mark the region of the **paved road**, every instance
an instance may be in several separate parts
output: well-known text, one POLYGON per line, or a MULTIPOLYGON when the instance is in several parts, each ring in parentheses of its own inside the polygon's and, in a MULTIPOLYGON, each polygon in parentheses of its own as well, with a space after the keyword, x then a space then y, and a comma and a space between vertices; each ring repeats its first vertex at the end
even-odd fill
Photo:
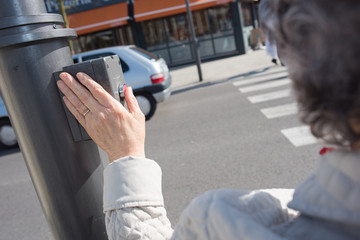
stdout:
POLYGON ((209 82, 183 89, 175 93, 169 101, 159 106, 158 112, 148 124, 147 139, 147 156, 159 162, 163 170, 163 190, 170 217, 175 223, 178 218, 179 214, 192 198, 208 190, 219 188, 248 189, 279 187, 291 188, 296 186, 313 170, 320 146, 315 144, 307 129, 299 123, 296 113, 296 108, 285 69, 280 67, 267 67, 258 69, 237 77, 226 80, 209 82))
MULTIPOLYGON (((280 67, 257 68, 259 69, 235 77, 193 85, 186 88, 177 89, 168 101, 159 105, 156 114, 147 124, 147 141, 146 146, 147 156, 157 161, 163 169, 163 188, 165 201, 171 221, 175 224, 182 210, 192 198, 208 190, 219 188, 248 189, 275 187, 295 187, 313 170, 320 145, 315 144, 305 128, 297 121, 296 110, 285 70, 280 67)), ((52 239, 42 213, 20 152, 16 151, 2 151, 0 162, 0 239, 52 239)))
POLYGON ((18 149, 7 151, 2 151, 0 159, 0 239, 7 240, 11 240, 26 239, 33 240, 37 239, 41 240, 52 239, 52 236, 47 225, 38 200, 28 172, 21 153, 18 149))

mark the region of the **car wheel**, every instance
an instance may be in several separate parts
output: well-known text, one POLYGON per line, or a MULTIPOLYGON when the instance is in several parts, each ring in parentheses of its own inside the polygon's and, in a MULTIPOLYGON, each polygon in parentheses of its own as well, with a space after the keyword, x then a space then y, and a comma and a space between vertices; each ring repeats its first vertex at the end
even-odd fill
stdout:
POLYGON ((148 120, 152 117, 155 112, 156 108, 156 102, 155 100, 150 94, 146 93, 140 93, 135 95, 140 107, 140 108, 145 116, 146 120, 148 120))
POLYGON ((0 122, 0 146, 3 148, 12 148, 18 145, 15 133, 13 127, 12 127, 9 119, 1 119, 0 122))

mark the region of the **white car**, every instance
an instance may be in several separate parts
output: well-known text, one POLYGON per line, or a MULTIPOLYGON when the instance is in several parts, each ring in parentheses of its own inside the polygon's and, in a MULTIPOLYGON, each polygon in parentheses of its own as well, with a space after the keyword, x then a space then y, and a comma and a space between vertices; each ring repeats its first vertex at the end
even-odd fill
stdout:
POLYGON ((0 98, 0 146, 3 148, 10 148, 14 147, 18 145, 15 133, 13 128, 11 125, 8 114, 3 101, 1 97, 0 98))
POLYGON ((97 58, 115 55, 119 56, 121 65, 127 85, 132 87, 135 95, 144 114, 147 121, 151 118, 155 112, 157 104, 158 103, 163 101, 171 95, 171 76, 167 65, 165 61, 144 50, 133 45, 129 45, 127 46, 120 46, 104 48, 85 52, 73 55, 74 63, 77 63, 97 58))

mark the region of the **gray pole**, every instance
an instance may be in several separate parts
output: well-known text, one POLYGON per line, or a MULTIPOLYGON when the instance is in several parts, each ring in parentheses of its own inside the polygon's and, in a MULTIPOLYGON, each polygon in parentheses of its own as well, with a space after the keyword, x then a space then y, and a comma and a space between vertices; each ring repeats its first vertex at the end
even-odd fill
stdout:
POLYGON ((199 81, 202 81, 203 79, 202 77, 201 62, 200 54, 198 40, 197 40, 194 28, 193 20, 191 11, 189 3, 189 0, 185 0, 186 2, 187 13, 188 15, 190 27, 191 28, 193 51, 194 53, 197 66, 199 78, 199 81))
POLYGON ((43 0, 0 0, 0 90, 18 139, 19 144, 46 218, 55 238, 59 240, 100 240, 107 239, 102 210, 102 175, 103 167, 97 145, 92 141, 74 142, 67 121, 56 84, 52 76, 53 71, 62 71, 62 67, 73 64, 67 39, 76 36, 75 30, 61 28, 63 20, 59 14, 48 14, 43 0))

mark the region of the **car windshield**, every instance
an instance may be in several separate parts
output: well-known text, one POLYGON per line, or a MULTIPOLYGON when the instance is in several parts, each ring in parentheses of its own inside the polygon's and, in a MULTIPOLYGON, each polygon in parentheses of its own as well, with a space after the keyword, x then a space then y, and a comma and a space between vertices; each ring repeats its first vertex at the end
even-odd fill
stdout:
POLYGON ((135 47, 131 47, 130 49, 141 55, 150 60, 155 61, 159 59, 159 58, 151 53, 140 48, 135 47))

